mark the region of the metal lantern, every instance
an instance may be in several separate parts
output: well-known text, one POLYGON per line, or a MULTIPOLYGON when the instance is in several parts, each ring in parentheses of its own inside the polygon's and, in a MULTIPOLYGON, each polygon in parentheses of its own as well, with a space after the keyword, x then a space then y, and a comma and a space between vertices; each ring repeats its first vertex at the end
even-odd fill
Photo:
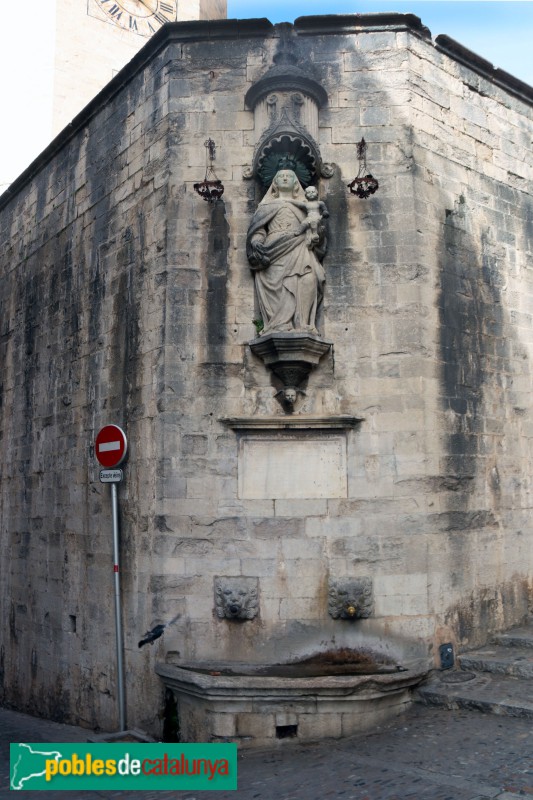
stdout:
POLYGON ((375 193, 379 187, 379 183, 368 171, 366 160, 366 143, 363 137, 357 145, 357 155, 359 162, 359 169, 357 175, 352 182, 348 184, 350 192, 360 198, 364 199, 375 193))
POLYGON ((222 183, 217 177, 213 165, 216 155, 216 146, 213 140, 210 138, 203 143, 206 148, 206 172, 203 182, 193 184, 194 190, 205 200, 209 202, 215 202, 224 194, 224 187, 222 183))

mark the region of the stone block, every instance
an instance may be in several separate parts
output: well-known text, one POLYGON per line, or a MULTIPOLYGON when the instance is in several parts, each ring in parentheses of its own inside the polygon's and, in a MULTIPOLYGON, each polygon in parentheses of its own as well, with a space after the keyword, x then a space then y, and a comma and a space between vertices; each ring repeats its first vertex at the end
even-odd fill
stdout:
POLYGON ((342 718, 338 713, 332 714, 323 713, 319 714, 299 714, 298 719, 298 735, 305 739, 318 741, 330 738, 340 738, 342 734, 342 718))
POLYGON ((322 615, 321 609, 317 608, 315 600, 317 590, 313 591, 312 583, 308 589, 310 595, 302 597, 300 592, 305 591, 305 583, 303 583, 297 594, 289 598, 282 597, 279 604, 279 616, 280 620, 315 620, 322 615))
POLYGON ((390 118, 390 109, 382 106, 373 106, 371 107, 362 107, 360 110, 360 122, 361 126, 368 126, 385 125, 389 124, 390 118))
POLYGON ((412 574, 388 575, 376 575, 374 579, 374 586, 376 597, 379 595, 384 596, 396 594, 398 595, 409 594, 419 594, 424 595, 427 591, 427 573, 412 574))
POLYGON ((325 498, 320 500, 316 499, 275 499, 274 504, 274 512, 276 517, 289 518, 308 518, 311 516, 321 517, 327 514, 327 501, 325 498))
POLYGON ((246 715, 242 714, 236 714, 236 728, 237 736, 262 742, 275 739, 275 716, 271 713, 251 713, 246 715))
POLYGON ((285 517, 277 517, 274 519, 254 519, 252 529, 254 537, 262 539, 267 538, 270 542, 272 539, 290 536, 300 536, 304 528, 304 519, 285 517))
POLYGON ((283 440, 280 436, 272 439, 249 438, 242 440, 239 452, 239 496, 245 499, 282 499, 342 497, 346 495, 345 441, 343 437, 332 437, 327 437, 283 440))
MULTIPOLYGON (((326 537, 333 539, 339 536, 346 535, 350 537, 355 537, 362 532, 363 521, 358 517, 340 517, 329 515, 323 518, 319 517, 312 517, 305 520, 305 531, 308 536, 317 537, 326 537)), ((358 506, 358 511, 360 510, 360 506, 358 506)))
POLYGON ((386 705, 376 701, 362 705, 359 714, 341 714, 341 724, 342 736, 349 736, 358 734, 369 730, 373 730, 388 720, 405 712, 411 703, 410 692, 406 691, 395 698, 395 703, 386 705))
MULTIPOLYGON (((189 576, 194 575, 202 575, 207 574, 216 575, 220 570, 220 557, 206 558, 185 557, 185 575, 189 576)), ((233 574, 238 574, 240 567, 240 561, 238 557, 225 559, 224 568, 233 574)), ((208 549, 212 552, 212 548, 208 549)))
POLYGON ((235 738, 237 734, 237 722, 235 714, 231 713, 212 712, 208 712, 207 717, 207 723, 212 737, 223 739, 235 738))
POLYGON ((255 574, 261 577, 271 577, 277 575, 278 563, 276 559, 264 557, 263 558, 255 557, 243 557, 241 561, 243 573, 247 575, 251 574, 255 574))
POLYGON ((297 725, 298 721, 298 715, 294 713, 289 713, 286 711, 278 713, 275 714, 275 721, 276 727, 281 726, 292 726, 297 725))

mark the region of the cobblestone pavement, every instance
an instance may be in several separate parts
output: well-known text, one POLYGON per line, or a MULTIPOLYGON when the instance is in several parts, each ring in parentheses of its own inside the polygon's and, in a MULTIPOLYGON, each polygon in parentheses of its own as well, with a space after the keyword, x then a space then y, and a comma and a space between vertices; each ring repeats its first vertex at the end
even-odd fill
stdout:
POLYGON ((64 791, 22 791, 15 794, 9 790, 9 742, 84 742, 89 734, 86 730, 37 719, 0 708, 0 800, 17 797, 33 800, 97 800, 101 798, 143 800, 294 800, 501 800, 522 800, 533 797, 533 724, 527 719, 495 716, 466 711, 452 711, 415 705, 402 717, 370 734, 317 744, 285 746, 275 751, 246 752, 239 755, 238 790, 233 792, 154 791, 150 792, 80 792, 72 798, 64 791))

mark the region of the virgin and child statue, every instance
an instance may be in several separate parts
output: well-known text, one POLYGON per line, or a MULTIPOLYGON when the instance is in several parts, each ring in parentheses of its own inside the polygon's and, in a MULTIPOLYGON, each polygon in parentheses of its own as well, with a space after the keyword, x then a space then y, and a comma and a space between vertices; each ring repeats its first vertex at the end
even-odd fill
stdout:
POLYGON ((289 169, 279 169, 267 193, 258 206, 250 225, 247 238, 247 256, 254 275, 257 298, 263 324, 262 335, 273 332, 306 332, 317 335, 318 331, 316 327, 317 315, 323 296, 325 273, 321 262, 326 250, 325 230, 322 221, 328 214, 324 203, 318 200, 317 190, 311 186, 304 192, 295 172, 289 169))

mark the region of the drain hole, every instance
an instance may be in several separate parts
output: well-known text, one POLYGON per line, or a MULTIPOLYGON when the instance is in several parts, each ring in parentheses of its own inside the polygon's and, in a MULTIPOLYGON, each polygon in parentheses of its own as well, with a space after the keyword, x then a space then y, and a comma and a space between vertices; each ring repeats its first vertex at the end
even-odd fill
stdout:
POLYGON ((288 738, 292 738, 297 736, 298 725, 280 725, 276 726, 276 738, 281 739, 288 738))

